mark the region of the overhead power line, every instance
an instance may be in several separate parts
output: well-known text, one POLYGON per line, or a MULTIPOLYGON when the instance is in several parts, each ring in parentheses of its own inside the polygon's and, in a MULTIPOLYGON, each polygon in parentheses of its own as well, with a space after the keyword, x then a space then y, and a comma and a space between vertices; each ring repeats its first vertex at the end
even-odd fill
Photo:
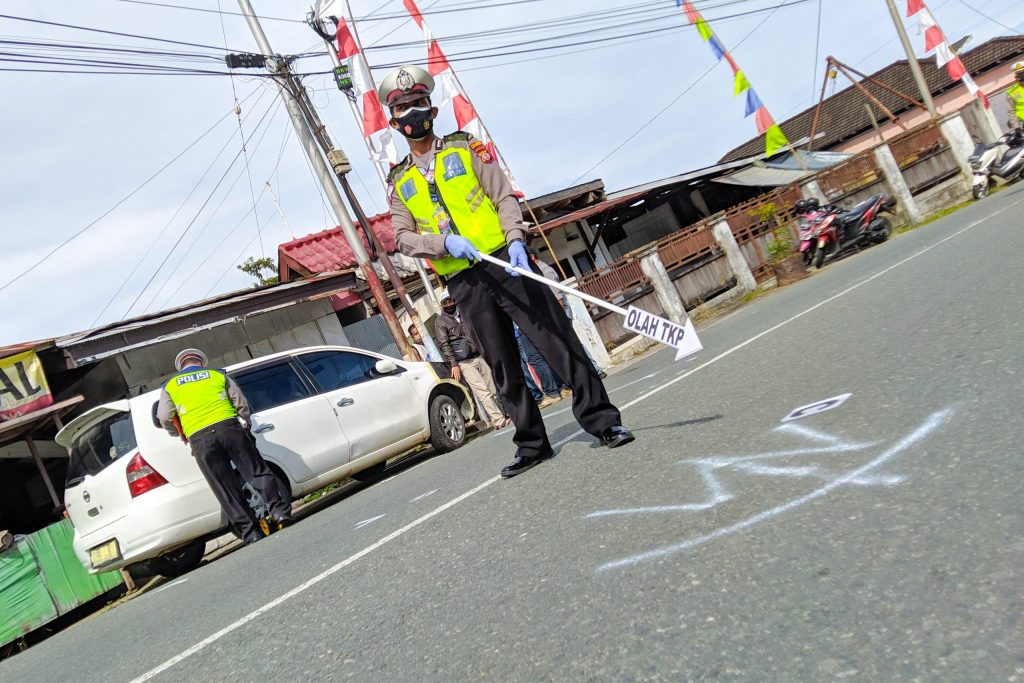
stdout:
POLYGON ((1023 35, 1020 31, 1003 23, 973 6, 964 0, 958 0, 962 5, 986 19, 1018 35, 1023 35))
MULTIPOLYGON (((215 129, 234 112, 233 108, 222 116, 187 146, 121 199, 95 219, 55 246, 46 254, 30 266, 0 286, 0 291, 2 291, 41 265, 56 253, 97 224, 140 191, 194 147, 215 129)), ((243 103, 255 94, 256 90, 244 98, 243 103)))

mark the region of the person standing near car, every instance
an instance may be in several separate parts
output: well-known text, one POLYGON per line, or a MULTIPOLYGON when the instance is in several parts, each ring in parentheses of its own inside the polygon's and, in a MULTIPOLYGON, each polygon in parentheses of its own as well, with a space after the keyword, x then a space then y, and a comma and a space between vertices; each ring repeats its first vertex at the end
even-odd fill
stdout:
POLYGON ((1013 70, 1015 81, 1007 90, 1007 95, 1009 107, 1008 127, 1012 129, 1024 127, 1024 61, 1018 61, 1013 66, 1013 70))
POLYGON ((175 359, 176 374, 164 384, 158 406, 157 417, 170 434, 186 438, 201 471, 227 516, 234 533, 248 545, 264 537, 242 487, 245 481, 261 495, 270 508, 271 524, 279 529, 292 524, 291 505, 280 492, 274 475, 256 448, 254 439, 248 432, 250 421, 250 407, 236 383, 223 372, 207 368, 207 357, 201 350, 189 348, 180 352, 175 359))
POLYGON ((452 378, 469 386, 494 429, 501 429, 511 424, 498 403, 496 388, 489 368, 471 340, 465 334, 461 323, 456 316, 457 306, 449 295, 441 301, 442 312, 438 315, 435 324, 435 340, 444 358, 451 370, 452 378))
POLYGON ((445 279, 469 335, 477 341, 483 358, 494 372, 500 396, 515 425, 516 453, 511 463, 500 471, 505 478, 517 475, 554 455, 541 415, 527 388, 512 327, 513 321, 527 335, 558 375, 568 382, 574 392, 573 413, 581 426, 611 449, 633 441, 633 435, 621 425, 621 415, 610 400, 561 306, 547 287, 480 259, 481 252, 529 270, 525 241, 526 232, 516 194, 490 148, 463 131, 438 138, 433 131, 437 110, 430 102, 435 80, 422 67, 402 66, 388 73, 378 89, 378 98, 391 114, 389 125, 407 138, 411 153, 391 170, 388 179, 388 197, 398 248, 404 255, 430 259, 434 270, 445 279))

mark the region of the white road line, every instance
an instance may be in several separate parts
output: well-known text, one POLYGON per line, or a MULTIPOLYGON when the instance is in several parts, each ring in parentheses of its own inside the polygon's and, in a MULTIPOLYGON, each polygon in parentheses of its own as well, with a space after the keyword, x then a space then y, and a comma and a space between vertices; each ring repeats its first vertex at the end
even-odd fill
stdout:
POLYGON ((354 525, 354 529, 358 530, 386 516, 385 513, 377 516, 358 522, 354 525))
POLYGON ((166 585, 160 587, 153 591, 152 591, 151 595, 154 595, 168 588, 187 582, 190 579, 186 577, 173 582, 166 585))
POLYGON ((408 502, 413 503, 425 498, 439 491, 439 489, 435 489, 430 491, 429 491, 418 496, 408 502))
POLYGON ((425 522, 500 480, 501 476, 495 476, 408 524, 385 536, 373 544, 338 563, 293 589, 244 616, 160 665, 135 678, 131 683, 139 683, 149 680, 183 660, 193 655, 277 606, 302 593, 339 571, 425 522))
MULTIPOLYGON (((492 478, 390 534, 281 596, 244 616, 155 668, 148 671, 130 683, 139 683, 148 680, 201 650, 282 603, 298 595, 361 558, 491 485, 501 480, 500 475, 492 478)), ((662 387, 648 392, 621 407, 620 411, 637 404, 645 399, 711 365, 772 332, 908 262, 992 218, 1016 207, 1016 203, 974 222, 934 244, 921 250, 866 279, 758 334, 705 362, 693 369, 665 383, 662 387)), ((579 430, 552 445, 556 448, 570 441, 584 432, 579 430)))

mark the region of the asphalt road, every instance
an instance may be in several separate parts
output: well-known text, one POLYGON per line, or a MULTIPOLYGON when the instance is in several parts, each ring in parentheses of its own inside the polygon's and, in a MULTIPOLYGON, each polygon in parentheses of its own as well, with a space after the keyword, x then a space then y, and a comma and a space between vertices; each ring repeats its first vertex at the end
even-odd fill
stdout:
POLYGON ((452 454, 432 458, 344 497, 279 535, 208 564, 181 580, 86 621, 0 664, 0 680, 9 681, 287 681, 313 679, 372 681, 1024 681, 1022 443, 1024 188, 1012 188, 960 212, 825 268, 814 277, 764 296, 702 329, 703 353, 675 364, 670 351, 656 353, 612 375, 608 383, 638 441, 615 451, 597 448, 559 404, 544 415, 560 451, 554 459, 511 481, 494 477, 513 452, 509 433, 487 435, 452 454), (848 400, 829 411, 781 421, 795 408, 848 393, 848 400))

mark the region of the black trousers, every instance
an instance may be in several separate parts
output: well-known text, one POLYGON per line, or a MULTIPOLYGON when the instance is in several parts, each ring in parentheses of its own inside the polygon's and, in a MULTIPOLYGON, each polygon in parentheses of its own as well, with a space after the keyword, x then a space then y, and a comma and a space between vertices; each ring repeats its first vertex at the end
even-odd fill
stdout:
MULTIPOLYGON (((485 262, 480 262, 448 279, 448 291, 458 306, 464 330, 474 343, 493 372, 499 394, 516 428, 514 439, 520 455, 533 456, 551 448, 540 411, 527 387, 520 363, 519 349, 513 332, 513 322, 526 334, 550 366, 573 390, 573 413, 581 427, 595 437, 609 427, 621 424, 620 412, 610 401, 606 391, 561 305, 547 286, 524 277, 512 277, 501 267, 485 262)), ((494 257, 508 260, 507 249, 501 249, 494 257)))
POLYGON ((189 440, 192 452, 200 469, 226 514, 234 532, 239 538, 246 539, 262 534, 257 530, 257 521, 243 489, 243 482, 248 482, 264 499, 270 507, 270 514, 276 518, 290 517, 291 511, 290 501, 284 499, 278 489, 275 477, 258 451, 252 438, 243 428, 236 419, 232 418, 196 431, 189 440))

